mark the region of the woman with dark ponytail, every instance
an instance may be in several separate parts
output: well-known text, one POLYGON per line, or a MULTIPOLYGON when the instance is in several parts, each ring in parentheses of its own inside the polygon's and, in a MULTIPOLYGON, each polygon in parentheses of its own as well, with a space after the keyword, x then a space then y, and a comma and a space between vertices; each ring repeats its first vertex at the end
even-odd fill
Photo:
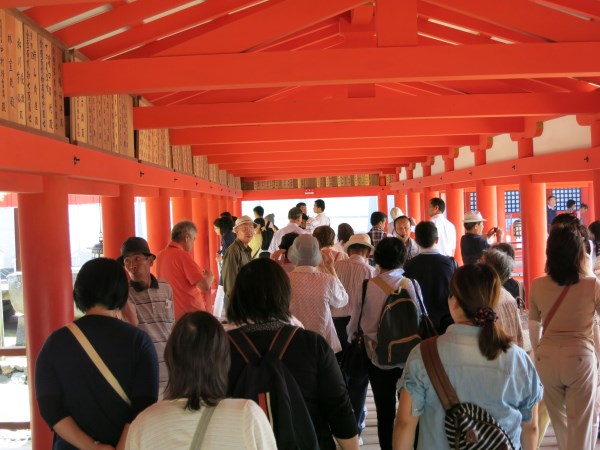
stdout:
MULTIPOLYGON (((537 404, 541 398, 543 389, 535 368, 526 353, 513 343, 497 322, 497 307, 502 284, 496 272, 487 265, 474 264, 461 267, 454 274, 450 283, 449 309, 454 322, 436 342, 442 363, 451 383, 462 403, 474 403, 485 409, 508 434, 515 446, 524 450, 534 450, 537 442, 537 404)), ((394 450, 413 450, 416 427, 420 424, 417 450, 450 448, 444 428, 445 413, 425 368, 420 345, 410 353, 399 384, 400 398, 394 431, 394 450)))

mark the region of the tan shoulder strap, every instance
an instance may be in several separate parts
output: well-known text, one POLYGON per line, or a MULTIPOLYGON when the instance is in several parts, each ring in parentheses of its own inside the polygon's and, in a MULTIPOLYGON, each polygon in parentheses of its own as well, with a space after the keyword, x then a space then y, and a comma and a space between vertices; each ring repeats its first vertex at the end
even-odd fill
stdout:
POLYGON ((545 333, 556 312, 563 301, 566 295, 570 288, 570 284, 564 287, 559 296, 548 313, 545 320, 544 319, 543 326, 542 335, 545 333))
POLYGON ((67 327, 71 332, 95 365, 111 386, 122 399, 131 407, 131 401, 116 378, 107 366, 78 326, 74 323, 67 324, 67 327))
POLYGON ((394 289, 379 277, 376 277, 372 278, 372 281, 389 296, 390 295, 394 292, 394 289))
POLYGON ((427 373, 445 411, 447 411, 460 402, 443 366, 437 347, 437 336, 424 340, 420 345, 424 365, 427 373))

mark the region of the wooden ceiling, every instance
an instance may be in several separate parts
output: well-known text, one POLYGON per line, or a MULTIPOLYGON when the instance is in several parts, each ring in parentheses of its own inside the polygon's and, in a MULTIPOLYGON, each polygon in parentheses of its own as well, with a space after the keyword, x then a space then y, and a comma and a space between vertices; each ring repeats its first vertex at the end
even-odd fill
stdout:
POLYGON ((172 145, 192 145, 195 155, 208 155, 209 161, 246 180, 319 176, 358 173, 393 173, 410 163, 430 163, 433 155, 453 155, 458 147, 479 145, 491 136, 506 133, 521 134, 534 122, 569 114, 600 114, 600 2, 596 0, 327 0, 146 0, 103 2, 88 0, 0 0, 0 7, 16 7, 60 41, 88 58, 89 62, 65 63, 63 73, 65 96, 119 93, 140 94, 153 105, 134 110, 134 128, 170 128, 172 145))

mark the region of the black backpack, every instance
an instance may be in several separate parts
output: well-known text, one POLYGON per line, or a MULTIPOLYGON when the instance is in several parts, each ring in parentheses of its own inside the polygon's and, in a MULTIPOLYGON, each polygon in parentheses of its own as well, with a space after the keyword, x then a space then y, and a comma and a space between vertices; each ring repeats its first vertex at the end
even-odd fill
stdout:
POLYGON ((258 351, 252 341, 244 331, 240 329, 231 330, 228 334, 231 342, 246 362, 246 365, 242 371, 232 391, 234 398, 244 398, 254 400, 263 410, 272 426, 279 450, 318 450, 319 446, 314 426, 306 405, 301 391, 294 377, 282 361, 284 355, 290 342, 297 331, 297 327, 286 325, 279 329, 273 339, 267 352, 263 355, 258 351))
POLYGON ((461 403, 449 379, 441 361, 437 347, 437 336, 424 341, 421 345, 421 354, 426 371, 445 411, 445 432, 451 449, 460 450, 514 450, 515 448, 507 433, 485 409, 473 403, 461 403))
POLYGON ((273 226, 271 222, 266 222, 266 226, 261 229, 262 239, 261 250, 265 250, 268 251, 271 241, 273 238, 275 232, 273 228, 273 226))
POLYGON ((404 286, 412 280, 404 278, 399 289, 395 291, 379 277, 375 277, 371 281, 381 288, 388 296, 381 312, 377 333, 376 353, 379 364, 389 366, 393 366, 405 363, 411 350, 422 341, 421 334, 421 314, 418 307, 412 299, 404 286))

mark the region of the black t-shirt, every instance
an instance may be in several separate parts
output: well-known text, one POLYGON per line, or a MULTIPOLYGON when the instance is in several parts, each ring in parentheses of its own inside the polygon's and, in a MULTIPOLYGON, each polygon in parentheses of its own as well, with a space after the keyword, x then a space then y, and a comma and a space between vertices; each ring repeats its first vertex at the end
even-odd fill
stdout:
POLYGON ((454 262, 447 256, 437 253, 421 253, 406 262, 404 268, 406 277, 417 280, 421 288, 424 303, 431 320, 439 332, 444 332, 448 325, 452 323, 449 311, 448 301, 449 291, 449 283, 455 269, 454 262))
POLYGON ((464 264, 474 264, 478 262, 485 249, 490 248, 490 245, 483 236, 471 233, 467 233, 462 236, 460 244, 462 258, 464 264))
MULTIPOLYGON (((95 440, 115 446, 119 440, 125 423, 130 423, 138 414, 157 400, 158 390, 158 362, 155 348, 149 336, 142 330, 112 317, 92 315, 79 318, 76 323, 118 381, 133 404, 129 407, 115 391, 94 364, 70 331, 65 326, 51 334, 46 341, 37 359, 35 373, 36 396, 43 419, 52 427, 61 420, 70 416, 88 434, 95 440)), ((53 450, 69 450, 76 448, 55 434, 53 450)))

